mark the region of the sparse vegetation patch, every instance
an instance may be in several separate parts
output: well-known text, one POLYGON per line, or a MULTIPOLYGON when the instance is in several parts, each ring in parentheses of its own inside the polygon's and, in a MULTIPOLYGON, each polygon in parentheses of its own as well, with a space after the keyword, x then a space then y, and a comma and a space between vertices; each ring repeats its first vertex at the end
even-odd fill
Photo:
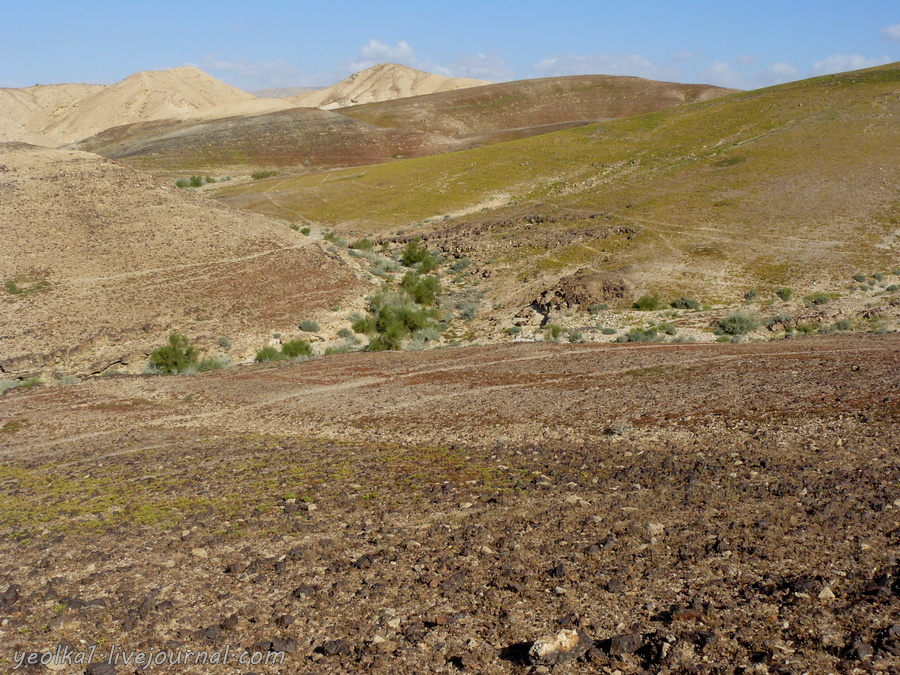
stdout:
POLYGON ((727 335, 735 336, 744 335, 751 332, 759 327, 759 320, 754 316, 743 313, 734 313, 726 316, 717 323, 717 333, 727 335))

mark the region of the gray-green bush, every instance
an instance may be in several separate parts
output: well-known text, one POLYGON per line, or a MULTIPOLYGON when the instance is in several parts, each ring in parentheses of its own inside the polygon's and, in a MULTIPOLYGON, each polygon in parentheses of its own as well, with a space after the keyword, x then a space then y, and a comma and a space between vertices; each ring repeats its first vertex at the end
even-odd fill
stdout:
POLYGON ((737 313, 726 316, 717 323, 717 333, 735 336, 738 335, 744 335, 751 332, 759 327, 759 320, 754 316, 741 313, 737 313))

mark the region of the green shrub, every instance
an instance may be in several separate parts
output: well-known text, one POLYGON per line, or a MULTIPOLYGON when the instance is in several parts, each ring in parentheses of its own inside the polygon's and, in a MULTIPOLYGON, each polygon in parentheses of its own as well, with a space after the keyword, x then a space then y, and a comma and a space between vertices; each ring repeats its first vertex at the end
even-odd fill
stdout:
POLYGON ((251 174, 251 180, 259 180, 278 175, 279 171, 270 170, 266 171, 256 171, 251 174))
POLYGON ((203 178, 200 176, 190 176, 190 186, 194 188, 200 188, 203 184, 203 178))
POLYGON ((305 319, 300 323, 299 328, 306 332, 310 332, 317 333, 321 330, 319 325, 316 321, 309 319, 305 319))
POLYGON ((419 340, 425 343, 435 341, 439 341, 441 338, 441 331, 436 324, 433 324, 417 330, 413 334, 413 339, 419 340))
POLYGON ((19 383, 19 387, 26 389, 38 386, 42 386, 43 384, 39 377, 33 376, 23 380, 19 383))
POLYGON ((205 372, 217 370, 224 368, 230 363, 227 359, 216 357, 206 357, 198 363, 197 370, 199 372, 205 372))
POLYGON ((579 331, 573 330, 568 333, 568 339, 570 343, 575 343, 579 342, 583 340, 583 334, 579 331))
POLYGON ((223 337, 218 338, 217 343, 222 349, 229 350, 231 349, 232 345, 230 341, 227 337, 221 336, 223 337))
POLYGON ((512 336, 520 334, 522 332, 522 328, 519 326, 511 326, 506 329, 507 334, 512 336))
POLYGON ((176 180, 175 185, 176 187, 181 188, 186 188, 190 186, 190 181, 187 179, 181 178, 183 179, 180 179, 176 180))
POLYGON ((886 290, 890 292, 895 292, 899 290, 900 290, 900 285, 896 284, 892 284, 888 286, 887 286, 886 290))
POLYGON ((678 336, 673 338, 671 342, 676 343, 695 343, 697 339, 692 336, 678 336))
POLYGON ((848 318, 844 318, 837 321, 834 325, 836 330, 843 331, 848 331, 852 330, 853 326, 853 322, 848 318))
POLYGON ((433 306, 441 290, 440 280, 435 276, 430 276, 422 277, 416 272, 411 270, 406 273, 401 281, 401 286, 417 303, 427 306, 433 306))
POLYGON ((199 354, 194 346, 190 345, 187 337, 173 332, 169 337, 168 344, 157 348, 151 352, 149 362, 155 371, 164 374, 183 373, 196 368, 198 364, 199 354))
POLYGON ((853 280, 859 283, 862 283, 866 281, 866 279, 865 275, 858 273, 852 276, 853 280))
POLYGON ((562 335, 564 331, 563 327, 557 324, 549 324, 545 329, 544 340, 550 342, 558 342, 562 335))
POLYGON ((657 327, 658 331, 662 332, 668 335, 673 336, 677 334, 677 328, 673 325, 668 323, 664 323, 657 327))
POLYGON ((471 300, 456 302, 455 306, 457 318, 464 320, 473 320, 477 315, 478 310, 480 306, 480 302, 471 300))
POLYGON ((299 230, 302 235, 307 236, 311 233, 311 228, 307 226, 304 226, 299 230))
POLYGON ((372 251, 374 248, 374 244, 370 240, 366 238, 362 238, 350 244, 350 248, 352 249, 364 251, 372 251))
POLYGON ((260 362, 280 361, 286 358, 284 354, 275 347, 271 345, 267 345, 257 351, 255 361, 260 362))
POLYGON ((343 248, 347 247, 347 243, 345 239, 341 237, 337 234, 333 232, 327 232, 323 235, 323 239, 343 248))
POLYGON ((792 315, 783 314, 779 314, 772 317, 767 318, 763 323, 764 326, 770 329, 777 324, 786 324, 792 321, 793 319, 792 315))
POLYGON ((51 288, 51 284, 47 279, 35 276, 28 276, 13 280, 9 280, 4 283, 5 290, 10 294, 15 295, 25 295, 47 291, 51 288))
POLYGON ((607 335, 612 335, 617 333, 617 329, 610 327, 605 327, 601 329, 602 334, 607 335))
POLYGON ((657 294, 651 295, 645 295, 640 298, 634 303, 633 308, 640 311, 657 311, 665 308, 665 305, 657 294))
POLYGON ((419 238, 408 242, 401 255, 401 262, 408 267, 413 267, 422 273, 427 273, 435 270, 438 266, 438 262, 424 245, 419 246, 419 238))
POLYGON ((699 310, 700 306, 699 302, 693 298, 683 296, 674 300, 670 303, 672 308, 678 309, 695 310, 699 310))
POLYGON ((355 338, 354 333, 352 330, 345 327, 340 329, 337 333, 337 336, 344 339, 351 339, 355 338))
POLYGON ((608 303, 596 303, 594 304, 590 304, 587 309, 590 314, 596 314, 603 310, 607 310, 609 307, 608 303))
MULTIPOLYGON (((357 315, 354 319, 353 326, 354 331, 374 336, 370 341, 368 351, 401 350, 403 342, 413 334, 427 328, 436 328, 436 319, 438 312, 435 308, 421 306, 410 296, 405 293, 391 292, 385 291, 371 298, 369 305, 370 315, 364 317, 357 315)), ((421 332, 419 336, 429 335, 421 332)))
POLYGON ((725 316, 717 325, 717 334, 736 335, 743 335, 753 331, 759 326, 759 322, 756 317, 746 314, 738 313, 725 316))
POLYGON ((464 257, 455 261, 451 266, 451 270, 457 273, 459 273, 463 271, 470 266, 472 261, 468 257, 464 257))
POLYGON ((873 276, 872 277, 875 281, 880 282, 884 280, 884 275, 881 273, 875 273, 871 275, 873 276))
POLYGON ((746 302, 752 302, 756 300, 758 296, 758 291, 750 289, 746 292, 743 297, 746 302))
POLYGON ((827 304, 831 299, 828 295, 824 293, 818 292, 819 293, 810 294, 804 298, 805 302, 811 305, 816 305, 827 304))
POLYGON ((796 330, 801 333, 806 334, 817 332, 819 328, 818 324, 812 323, 808 323, 797 326, 796 330))
POLYGON ((352 350, 349 345, 341 345, 339 346, 332 346, 328 347, 324 350, 323 355, 326 356, 351 352, 352 350))
POLYGON ((360 334, 371 335, 377 331, 377 324, 375 316, 369 315, 356 315, 359 317, 352 320, 351 326, 353 331, 360 334))
POLYGON ((791 300, 793 296, 793 292, 791 288, 787 287, 782 287, 776 291, 776 294, 781 300, 786 302, 791 300))
POLYGON ((310 343, 304 340, 292 340, 283 344, 281 352, 284 357, 287 358, 310 357, 312 354, 312 348, 310 343))
POLYGON ((634 342, 639 343, 653 342, 657 340, 659 336, 656 328, 652 327, 645 328, 647 329, 635 328, 627 333, 618 337, 616 342, 625 343, 630 343, 634 342))

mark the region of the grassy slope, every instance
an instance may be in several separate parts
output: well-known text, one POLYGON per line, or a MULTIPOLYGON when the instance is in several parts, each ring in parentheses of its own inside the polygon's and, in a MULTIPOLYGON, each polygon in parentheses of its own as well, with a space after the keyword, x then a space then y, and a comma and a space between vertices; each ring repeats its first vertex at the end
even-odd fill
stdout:
POLYGON ((267 194, 284 207, 331 226, 382 233, 398 228, 426 232, 434 230, 444 214, 478 210, 492 199, 521 204, 492 211, 484 217, 502 218, 504 211, 529 203, 538 213, 561 207, 600 211, 609 221, 640 227, 638 235, 613 248, 579 244, 560 250, 506 248, 507 275, 521 278, 540 271, 563 272, 579 266, 625 271, 640 285, 726 298, 737 288, 791 283, 809 287, 845 278, 854 271, 896 264, 898 244, 894 236, 900 217, 894 149, 900 146, 900 101, 896 95, 900 70, 896 65, 797 82, 670 110, 447 155, 225 189, 221 195, 240 206, 280 215, 267 194))
POLYGON ((733 91, 705 85, 678 84, 627 77, 596 75, 534 79, 495 84, 407 99, 401 99, 351 107, 341 110, 343 115, 381 127, 414 129, 452 136, 484 134, 514 130, 531 135, 541 132, 539 127, 564 123, 608 120, 667 109, 686 103, 718 97, 733 91))
POLYGON ((117 127, 77 143, 73 147, 121 160, 135 167, 151 171, 215 173, 235 167, 314 167, 349 166, 387 161, 397 157, 411 157, 445 151, 449 147, 462 147, 457 143, 437 135, 410 130, 378 128, 336 113, 303 108, 297 108, 268 114, 211 120, 187 121, 170 120, 117 127))
POLYGON ((365 165, 401 158, 419 157, 546 133, 587 123, 665 109, 695 100, 718 96, 731 91, 710 86, 667 83, 627 77, 581 76, 512 82, 370 104, 333 111, 299 108, 272 113, 210 120, 165 120, 114 127, 71 146, 120 160, 148 171, 218 173, 242 167, 296 167, 302 170, 365 165))

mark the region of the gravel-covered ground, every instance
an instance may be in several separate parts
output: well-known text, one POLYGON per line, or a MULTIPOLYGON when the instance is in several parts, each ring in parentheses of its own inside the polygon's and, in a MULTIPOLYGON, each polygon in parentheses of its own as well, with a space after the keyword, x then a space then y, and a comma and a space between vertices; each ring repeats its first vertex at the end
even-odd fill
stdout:
MULTIPOLYGON (((24 653, 70 648, 73 659, 95 645, 95 660, 112 649, 120 661, 113 671, 94 665, 89 672, 242 673, 893 673, 900 672, 900 334, 834 336, 740 345, 516 345, 397 354, 349 354, 293 365, 240 368, 192 377, 113 377, 62 387, 9 390, 0 400, 0 668, 10 672, 24 653), (229 664, 123 665, 128 652, 223 655, 229 649, 229 664), (572 630, 574 652, 537 654, 534 641, 572 630), (243 651, 285 655, 282 664, 238 664, 243 651)), ((14 671, 84 673, 87 666, 74 663, 14 671)))

